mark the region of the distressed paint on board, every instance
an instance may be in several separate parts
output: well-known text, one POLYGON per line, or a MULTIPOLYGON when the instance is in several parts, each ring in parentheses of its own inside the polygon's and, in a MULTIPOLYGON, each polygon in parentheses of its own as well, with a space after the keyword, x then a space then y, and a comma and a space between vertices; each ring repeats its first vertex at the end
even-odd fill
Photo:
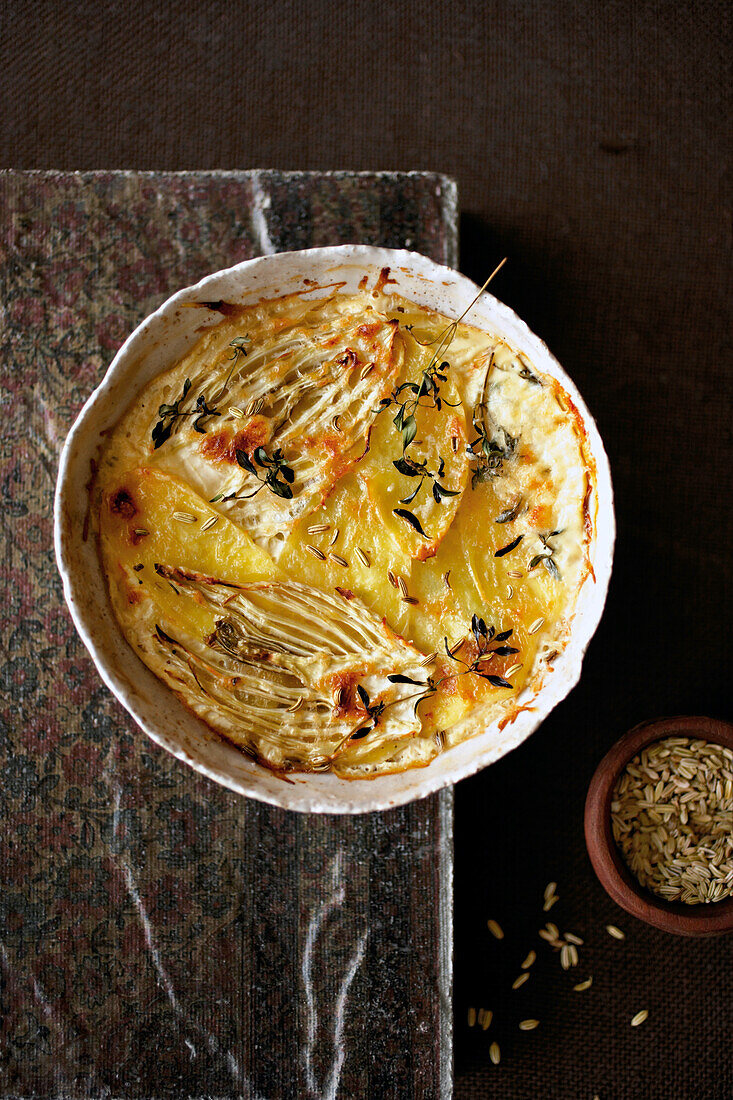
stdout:
POLYGON ((0 481, 4 626, 0 640, 0 1018, 0 1097, 130 1098, 229 1097, 442 1097, 450 1094, 451 1054, 450 1008, 452 792, 386 813, 354 818, 295 815, 239 798, 185 768, 148 741, 104 688, 69 622, 53 560, 51 511, 58 452, 74 417, 128 332, 170 293, 214 270, 265 252, 352 241, 411 248, 448 263, 456 263, 456 190, 445 178, 422 174, 152 173, 0 173, 0 396, 4 429, 0 443, 0 481))

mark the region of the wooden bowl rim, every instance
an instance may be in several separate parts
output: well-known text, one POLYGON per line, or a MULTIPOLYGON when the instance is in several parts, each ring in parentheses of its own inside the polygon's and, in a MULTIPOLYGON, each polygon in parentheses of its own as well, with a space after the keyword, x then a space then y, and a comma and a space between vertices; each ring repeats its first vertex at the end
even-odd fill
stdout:
POLYGON ((681 903, 670 903, 656 897, 636 880, 624 862, 613 838, 610 807, 616 780, 628 762, 647 745, 671 736, 683 736, 710 741, 733 749, 733 724, 719 719, 701 716, 676 716, 645 721, 634 727, 615 743, 598 765, 590 784, 585 804, 584 825, 587 850, 596 875, 610 897, 627 912, 661 930, 681 935, 698 936, 718 935, 733 930, 733 898, 692 907, 681 903))

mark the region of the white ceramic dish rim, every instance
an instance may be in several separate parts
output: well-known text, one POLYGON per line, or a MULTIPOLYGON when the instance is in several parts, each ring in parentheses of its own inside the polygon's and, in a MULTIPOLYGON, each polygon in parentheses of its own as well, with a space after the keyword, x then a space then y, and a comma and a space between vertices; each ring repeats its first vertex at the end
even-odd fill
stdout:
POLYGON ((250 302, 302 289, 306 278, 322 283, 346 280, 346 290, 356 289, 359 277, 389 267, 395 292, 452 316, 459 316, 480 289, 466 277, 415 252, 345 244, 260 257, 214 273, 173 295, 135 329, 118 351, 99 386, 87 400, 69 434, 61 454, 54 512, 55 551, 71 617, 104 682, 153 741, 215 782, 243 795, 299 812, 358 813, 388 809, 428 795, 480 770, 523 742, 578 682, 584 654, 602 615, 611 573, 615 528, 609 464, 598 430, 577 388, 545 345, 510 308, 485 292, 465 319, 501 337, 528 354, 537 369, 558 379, 578 408, 596 466, 597 513, 591 560, 596 580, 589 578, 581 589, 568 645, 539 693, 523 691, 517 701, 535 704, 500 731, 495 724, 438 756, 429 766, 371 780, 346 781, 328 773, 291 776, 292 783, 274 775, 210 732, 144 665, 126 643, 111 612, 94 540, 82 538, 92 459, 98 454, 106 431, 117 421, 127 403, 151 378, 177 360, 194 339, 194 327, 219 322, 221 315, 189 308, 189 303, 207 301, 250 302))

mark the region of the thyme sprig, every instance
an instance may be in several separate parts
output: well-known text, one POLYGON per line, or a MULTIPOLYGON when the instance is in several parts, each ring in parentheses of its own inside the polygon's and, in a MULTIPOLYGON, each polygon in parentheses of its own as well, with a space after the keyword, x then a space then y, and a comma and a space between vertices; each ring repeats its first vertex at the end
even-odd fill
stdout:
POLYGON ((387 705, 384 701, 372 704, 368 692, 362 685, 358 685, 356 689, 357 694, 368 716, 371 720, 372 724, 361 727, 351 735, 350 740, 358 740, 364 737, 371 732, 376 726, 380 717, 387 705))
POLYGON ((383 411, 391 405, 397 405, 397 411, 393 419, 393 424, 402 437, 402 450, 403 456, 417 435, 416 411, 420 408, 435 408, 440 410, 443 404, 456 408, 461 402, 451 403, 440 397, 439 383, 447 380, 446 372, 451 366, 446 360, 438 364, 434 358, 430 365, 423 371, 419 382, 406 381, 394 390, 390 396, 382 399, 378 411, 383 411))
POLYGON ((473 408, 472 423, 477 435, 466 447, 469 461, 475 461, 476 465, 472 473, 472 488, 475 489, 477 484, 500 475, 504 462, 508 461, 516 452, 520 437, 514 437, 503 427, 498 428, 503 437, 503 443, 489 436, 485 420, 485 406, 482 401, 473 408))
POLYGON ((456 653, 452 653, 447 638, 444 638, 445 651, 450 659, 464 666, 465 672, 460 675, 471 673, 488 680, 493 686, 503 688, 512 688, 511 683, 502 677, 491 674, 484 670, 483 664, 495 656, 503 657, 518 653, 519 649, 503 644, 513 635, 513 628, 497 633, 495 627, 486 625, 485 621, 474 613, 471 622, 471 629, 479 653, 472 662, 467 662, 458 657, 456 653))
POLYGON ((434 351, 427 368, 423 371, 419 382, 409 381, 403 383, 388 397, 382 399, 376 412, 381 412, 391 405, 397 405, 397 412, 393 419, 393 424, 402 437, 402 449, 403 457, 417 434, 415 415, 418 408, 436 408, 440 410, 443 404, 456 408, 461 402, 451 403, 441 397, 439 383, 447 380, 446 371, 450 369, 450 364, 444 358, 456 334, 462 320, 478 300, 489 284, 506 262, 506 256, 488 277, 478 292, 456 320, 452 321, 436 338, 434 351), (411 395, 401 400, 403 394, 411 395), (426 398, 427 404, 422 400, 426 398))
MULTIPOLYGON (((458 676, 473 674, 489 681, 495 688, 510 688, 514 686, 503 677, 489 673, 482 665, 496 656, 501 657, 513 655, 519 652, 516 647, 504 644, 513 635, 513 628, 497 633, 494 626, 487 626, 484 620, 474 613, 471 622, 471 629, 478 651, 477 656, 470 662, 462 660, 449 648, 448 639, 444 637, 444 644, 447 655, 453 661, 464 666, 458 676)), ((413 685, 421 689, 412 696, 402 697, 393 701, 371 704, 369 695, 361 684, 356 690, 364 708, 372 722, 372 726, 363 726, 351 735, 351 740, 361 739, 375 728, 382 713, 388 707, 414 699, 413 709, 415 714, 420 703, 436 694, 441 685, 448 679, 454 679, 455 675, 447 675, 437 679, 430 675, 424 682, 402 674, 391 674, 386 677, 393 684, 413 685)))
POLYGON ((553 557, 558 547, 551 546, 548 540, 562 533, 562 529, 543 534, 538 534, 538 538, 543 548, 542 552, 534 556, 531 560, 528 567, 530 571, 535 568, 541 563, 555 580, 561 580, 561 575, 553 557))
POLYGON ((419 477, 420 481, 417 486, 409 496, 400 500, 401 504, 409 504, 417 497, 426 479, 432 480, 432 492, 435 502, 440 504, 444 498, 454 497, 460 494, 460 490, 449 490, 437 480, 443 477, 445 472, 445 460, 439 455, 439 464, 437 473, 433 473, 428 467, 427 460, 420 462, 411 458, 405 457, 392 461, 395 468, 405 476, 412 478, 419 477))
POLYGON ((293 499, 292 483, 296 477, 294 471, 285 461, 282 450, 278 447, 270 457, 262 446, 255 448, 251 459, 244 450, 237 448, 235 453, 238 465, 260 482, 259 487, 252 492, 243 494, 235 492, 228 494, 218 493, 209 503, 225 502, 232 500, 250 499, 258 494, 265 486, 274 494, 285 499, 293 499), (264 477, 260 476, 259 467, 266 472, 264 477))
MULTIPOLYGON (((181 418, 194 417, 192 426, 195 431, 205 435, 206 429, 202 422, 207 417, 217 417, 222 415, 217 408, 208 406, 206 397, 203 393, 198 396, 194 408, 184 411, 179 407, 186 399, 192 385, 191 380, 186 377, 181 396, 172 404, 163 403, 159 406, 158 413, 159 418, 152 430, 152 441, 156 450, 170 438, 175 422, 181 418)), ((213 400, 218 401, 225 393, 237 362, 241 356, 247 356, 246 344, 250 342, 249 334, 231 340, 230 345, 234 350, 231 359, 233 364, 221 389, 213 400)))
POLYGON ((191 380, 186 377, 182 393, 178 400, 171 404, 164 403, 159 406, 158 413, 159 419, 154 426, 152 432, 152 440, 156 450, 171 437, 174 424, 178 418, 191 414, 180 410, 180 405, 186 398, 191 387, 191 380))

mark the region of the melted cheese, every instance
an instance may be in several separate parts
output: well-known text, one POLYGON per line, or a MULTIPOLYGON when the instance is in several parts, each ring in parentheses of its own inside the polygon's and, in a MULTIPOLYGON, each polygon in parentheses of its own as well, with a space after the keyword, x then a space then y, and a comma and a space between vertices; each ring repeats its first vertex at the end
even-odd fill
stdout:
POLYGON ((315 300, 297 294, 250 308, 230 307, 181 362, 152 381, 121 418, 102 455, 95 490, 96 527, 113 609, 127 640, 151 669, 213 729, 273 770, 333 770, 344 777, 361 778, 429 763, 442 748, 515 713, 521 688, 537 688, 566 639, 578 591, 587 573, 590 521, 585 508, 593 473, 576 409, 556 381, 539 373, 522 353, 488 334, 460 323, 447 349, 435 356, 450 320, 383 291, 315 300))

